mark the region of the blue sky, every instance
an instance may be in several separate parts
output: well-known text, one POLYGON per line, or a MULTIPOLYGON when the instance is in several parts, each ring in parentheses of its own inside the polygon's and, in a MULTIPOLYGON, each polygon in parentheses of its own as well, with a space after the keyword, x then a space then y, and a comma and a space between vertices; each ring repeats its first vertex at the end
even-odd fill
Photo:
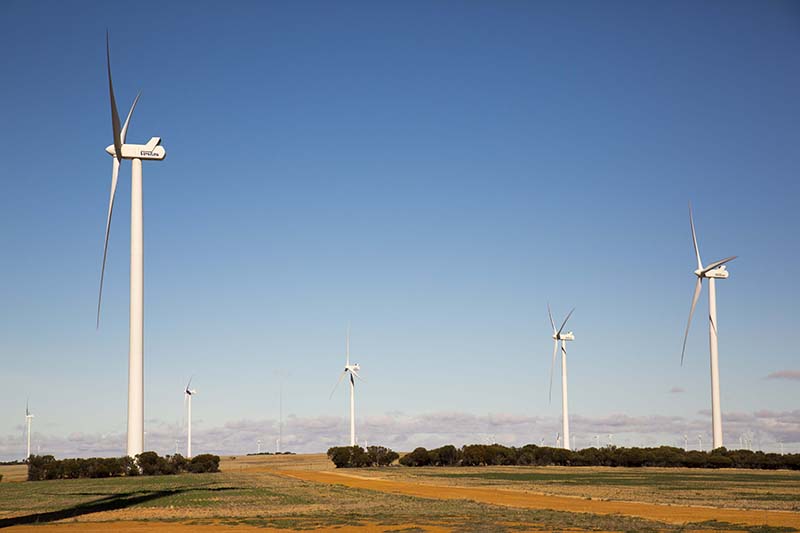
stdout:
MULTIPOLYGON (((139 88, 144 91, 129 131, 130 143, 162 136, 166 161, 144 163, 146 415, 152 428, 182 424, 182 387, 192 373, 196 383, 195 420, 208 449, 240 453, 249 440, 220 446, 210 436, 241 423, 268 441, 274 432, 279 382, 284 381, 285 412, 310 427, 324 419, 328 433, 296 441, 296 449, 312 451, 346 438, 346 392, 327 399, 343 361, 345 324, 353 322, 352 352, 368 382, 358 389, 358 416, 383 423, 372 440, 410 429, 408 422, 450 412, 451 432, 421 442, 471 437, 463 418, 532 417, 531 427, 508 431, 508 442, 538 442, 558 420, 560 402, 547 403, 550 344, 546 302, 561 316, 575 305, 569 366, 570 410, 596 432, 621 415, 654 421, 629 430, 628 444, 678 439, 661 431, 660 417, 674 417, 710 430, 706 295, 702 298, 681 369, 680 346, 694 281, 687 203, 691 199, 704 260, 736 254, 729 279, 718 284, 723 412, 760 421, 764 441, 800 443, 799 376, 765 380, 769 373, 800 370, 797 327, 800 134, 800 8, 793 2, 430 3, 426 2, 169 3, 135 11, 113 4, 8 1, 0 4, 0 59, 0 158, 3 162, 0 202, 0 354, 4 383, 0 393, 0 456, 17 456, 26 397, 30 395, 39 442, 60 454, 79 453, 64 442, 81 442, 81 452, 115 453, 115 448, 92 447, 97 435, 121 435, 126 425, 130 164, 123 164, 112 229, 101 328, 95 331, 95 310, 111 164, 103 149, 112 142, 103 43, 110 29, 115 87, 123 116, 139 88)), ((575 421, 571 431, 588 440, 588 426, 575 421)), ((729 443, 751 422, 725 432, 729 443)))

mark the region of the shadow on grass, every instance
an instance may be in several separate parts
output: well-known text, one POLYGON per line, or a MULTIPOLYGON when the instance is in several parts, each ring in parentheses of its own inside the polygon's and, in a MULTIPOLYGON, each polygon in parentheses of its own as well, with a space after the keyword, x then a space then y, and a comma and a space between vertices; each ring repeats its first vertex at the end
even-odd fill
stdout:
POLYGON ((166 497, 196 491, 205 491, 214 492, 228 490, 235 490, 235 487, 216 487, 212 488, 192 488, 151 491, 138 491, 116 494, 63 509, 47 512, 0 519, 0 528, 3 528, 26 524, 45 523, 56 521, 99 512, 123 509, 139 504, 152 501, 166 497))

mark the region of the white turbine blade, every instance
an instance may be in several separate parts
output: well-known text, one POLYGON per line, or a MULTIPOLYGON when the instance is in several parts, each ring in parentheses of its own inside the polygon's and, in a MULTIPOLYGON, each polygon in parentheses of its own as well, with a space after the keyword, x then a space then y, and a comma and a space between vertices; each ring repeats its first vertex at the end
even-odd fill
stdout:
POLYGON ((109 35, 107 30, 106 39, 107 43, 107 67, 109 86, 112 121, 113 137, 115 149, 115 158, 120 159, 122 155, 122 143, 120 135, 121 131, 120 125, 120 121, 113 88, 110 63, 110 52, 109 35))
POLYGON ((698 277, 694 293, 690 310, 690 313, 685 332, 681 357, 681 366, 683 363, 685 352, 685 348, 692 319, 696 304, 699 298, 702 287, 702 278, 698 277))
POLYGON ((556 333, 556 328, 553 320, 549 303, 547 305, 548 310, 548 314, 552 329, 554 334, 556 333))
POLYGON ((347 370, 343 371, 336 383, 329 397, 329 399, 332 398, 333 395, 338 386, 347 372, 347 370))
POLYGON ((708 265, 703 269, 702 273, 705 273, 718 267, 738 257, 739 256, 730 256, 730 257, 714 262, 708 265))
POLYGON ((698 269, 702 270, 703 268, 696 236, 695 228, 694 228, 692 212, 691 203, 689 203, 689 207, 690 223, 691 229, 694 248, 696 254, 698 269))
POLYGON ((189 391, 189 390, 193 376, 191 376, 189 381, 188 381, 187 385, 185 389, 188 393, 189 391))
POLYGON ((107 254, 110 228, 118 179, 120 160, 115 157, 112 161, 112 179, 111 184, 109 204, 107 216, 107 222, 105 234, 103 258, 101 268, 101 275, 97 309, 96 328, 99 328, 99 323, 104 277, 104 273, 107 256, 107 254))
POLYGON ((350 324, 348 323, 347 331, 346 336, 346 366, 350 365, 349 355, 350 345, 350 324))
POLYGON ((364 382, 366 382, 366 380, 359 375, 356 371, 351 371, 352 376, 353 375, 360 380, 364 382))
POLYGON ((550 375, 550 384, 549 389, 548 402, 551 403, 552 395, 552 390, 553 378, 554 368, 558 347, 558 340, 554 338, 554 348, 551 362, 550 375))
POLYGON ((121 144, 125 144, 126 136, 132 114, 141 95, 141 91, 140 90, 133 102, 126 119, 122 127, 120 137, 121 144))
POLYGON ((575 309, 574 307, 568 314, 564 320, 564 321, 559 329, 556 335, 560 335, 564 328, 567 322, 573 313, 575 309))

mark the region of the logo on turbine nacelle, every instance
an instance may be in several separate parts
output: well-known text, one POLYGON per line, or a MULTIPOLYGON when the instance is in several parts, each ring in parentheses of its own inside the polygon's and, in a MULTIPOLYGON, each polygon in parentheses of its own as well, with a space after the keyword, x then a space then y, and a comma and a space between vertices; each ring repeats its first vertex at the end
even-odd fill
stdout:
POLYGON ((727 270, 725 265, 720 266, 720 267, 713 269, 709 271, 705 274, 707 278, 725 279, 729 277, 729 273, 727 270))
POLYGON ((142 150, 144 151, 140 151, 140 155, 145 156, 156 156, 158 155, 154 152, 150 151, 146 151, 142 150))

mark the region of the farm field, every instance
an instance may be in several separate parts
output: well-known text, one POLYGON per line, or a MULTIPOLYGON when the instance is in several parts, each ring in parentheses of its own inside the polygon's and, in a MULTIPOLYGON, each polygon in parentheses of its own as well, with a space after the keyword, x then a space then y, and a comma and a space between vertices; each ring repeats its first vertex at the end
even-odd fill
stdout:
POLYGON ((126 532, 183 531, 290 531, 294 530, 387 532, 618 531, 743 531, 776 532, 800 530, 800 472, 777 472, 641 469, 492 467, 448 468, 401 468, 336 470, 323 454, 289 456, 259 456, 224 458, 219 474, 34 482, 8 482, 11 467, 0 467, 0 530, 37 532, 106 531, 126 532))

